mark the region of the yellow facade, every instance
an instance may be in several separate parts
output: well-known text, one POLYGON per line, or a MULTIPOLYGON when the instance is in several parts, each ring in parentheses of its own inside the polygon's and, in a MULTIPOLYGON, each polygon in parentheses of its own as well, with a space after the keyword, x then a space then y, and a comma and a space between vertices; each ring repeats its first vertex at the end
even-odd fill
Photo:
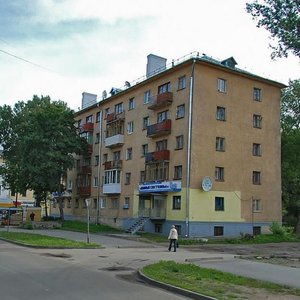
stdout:
POLYGON ((281 221, 280 121, 280 99, 282 84, 249 73, 236 68, 234 59, 230 58, 221 62, 204 56, 195 55, 172 64, 116 92, 92 105, 83 109, 76 114, 80 135, 85 137, 90 145, 90 150, 82 156, 75 156, 75 167, 69 171, 66 184, 72 193, 72 198, 65 205, 65 214, 71 218, 86 219, 85 198, 91 198, 93 203, 90 209, 90 215, 95 222, 102 222, 127 229, 144 216, 143 229, 147 231, 167 233, 172 223, 176 225, 180 234, 189 236, 234 235, 241 233, 257 233, 274 221, 281 221), (212 185, 208 191, 203 191, 202 182, 205 177, 211 178, 212 185))

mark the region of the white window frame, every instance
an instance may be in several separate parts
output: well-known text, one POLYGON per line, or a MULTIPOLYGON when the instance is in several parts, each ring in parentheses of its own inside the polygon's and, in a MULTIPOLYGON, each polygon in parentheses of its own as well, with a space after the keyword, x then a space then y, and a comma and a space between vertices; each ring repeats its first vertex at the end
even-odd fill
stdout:
POLYGON ((227 91, 227 80, 226 80, 222 78, 218 78, 217 84, 218 92, 222 93, 226 93, 227 91))

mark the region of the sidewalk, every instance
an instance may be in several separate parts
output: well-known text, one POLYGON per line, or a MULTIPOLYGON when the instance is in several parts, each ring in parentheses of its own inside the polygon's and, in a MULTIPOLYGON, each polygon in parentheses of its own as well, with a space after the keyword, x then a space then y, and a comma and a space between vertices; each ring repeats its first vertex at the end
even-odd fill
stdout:
MULTIPOLYGON (((191 251, 184 247, 180 247, 176 253, 168 251, 166 246, 155 244, 145 243, 134 240, 132 240, 130 235, 116 234, 105 235, 95 234, 90 234, 90 242, 95 242, 104 246, 104 249, 88 249, 84 250, 72 249, 64 249, 63 253, 69 253, 73 256, 75 260, 92 268, 103 269, 115 266, 120 267, 125 267, 136 270, 148 264, 164 260, 173 260, 180 263, 187 262, 201 266, 235 274, 243 276, 271 282, 296 288, 300 288, 300 269, 252 261, 241 259, 234 255, 230 254, 205 252, 200 249, 191 251)), ((83 233, 59 230, 31 230, 30 233, 35 233, 83 241, 87 241, 87 234, 83 233)), ((10 231, 24 231, 21 229, 10 228, 10 231)), ((58 252, 63 250, 53 250, 50 252, 58 252)), ((8 230, 5 228, 0 228, 0 230, 8 230)))

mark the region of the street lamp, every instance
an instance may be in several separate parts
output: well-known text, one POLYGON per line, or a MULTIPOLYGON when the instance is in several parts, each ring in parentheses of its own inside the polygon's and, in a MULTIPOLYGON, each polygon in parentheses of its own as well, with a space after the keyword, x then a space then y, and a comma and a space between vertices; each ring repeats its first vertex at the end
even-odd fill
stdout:
POLYGON ((89 218, 90 220, 89 213, 89 206, 90 208, 91 199, 87 198, 89 199, 85 199, 86 206, 87 208, 87 243, 91 242, 90 241, 89 230, 89 218))

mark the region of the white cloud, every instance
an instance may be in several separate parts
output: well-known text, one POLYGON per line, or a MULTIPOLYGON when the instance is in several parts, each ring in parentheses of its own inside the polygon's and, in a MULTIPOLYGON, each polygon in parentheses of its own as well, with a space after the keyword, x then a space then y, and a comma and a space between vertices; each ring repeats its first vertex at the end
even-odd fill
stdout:
POLYGON ((31 1, 19 0, 0 3, 0 19, 10 23, 2 26, 0 37, 0 49, 14 54, 54 71, 50 72, 19 60, 0 52, 1 83, 0 92, 0 105, 6 103, 11 104, 20 99, 29 100, 33 94, 42 95, 49 95, 54 99, 62 99, 75 109, 80 105, 82 91, 100 94, 105 88, 108 92, 112 86, 122 86, 126 80, 131 81, 143 75, 146 69, 146 57, 150 52, 168 58, 168 63, 193 51, 198 51, 222 60, 233 55, 241 67, 256 74, 287 83, 289 78, 294 79, 299 78, 299 59, 292 57, 271 62, 270 55, 271 51, 268 47, 269 41, 269 33, 263 29, 256 27, 256 22, 245 12, 245 0, 209 0, 189 0, 185 1, 171 0, 145 2, 138 0, 112 0, 108 1, 92 0, 68 0, 62 1, 39 0, 31 1))

